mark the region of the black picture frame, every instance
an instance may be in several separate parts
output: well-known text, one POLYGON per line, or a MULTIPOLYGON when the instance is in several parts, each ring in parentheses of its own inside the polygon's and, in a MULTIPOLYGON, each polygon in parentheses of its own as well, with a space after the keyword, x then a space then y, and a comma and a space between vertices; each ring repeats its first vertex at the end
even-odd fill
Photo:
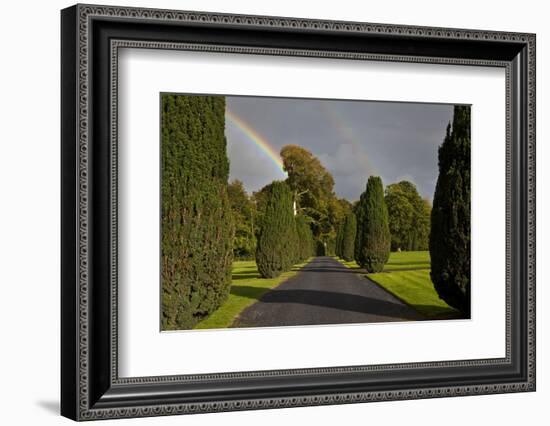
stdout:
POLYGON ((61 95, 62 103, 61 126, 62 257, 61 302, 61 414, 75 420, 83 420, 239 410, 528 391, 535 391, 535 34, 284 18, 87 5, 76 5, 61 11, 61 95), (246 54, 289 55, 410 62, 492 66, 506 68, 507 207, 506 224, 506 354, 505 358, 368 366, 350 366, 185 376, 119 378, 117 371, 117 316, 116 117, 116 51, 122 46, 174 49, 184 46, 246 54))

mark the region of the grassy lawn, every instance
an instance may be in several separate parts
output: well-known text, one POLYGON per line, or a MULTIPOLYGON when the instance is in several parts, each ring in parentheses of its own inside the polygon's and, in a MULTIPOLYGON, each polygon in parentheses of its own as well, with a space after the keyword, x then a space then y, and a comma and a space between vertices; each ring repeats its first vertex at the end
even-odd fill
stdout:
MULTIPOLYGON (((383 272, 371 274, 367 274, 367 277, 385 289, 429 319, 460 318, 460 313, 446 304, 437 294, 430 279, 430 259, 428 251, 418 251, 416 252, 392 252, 388 262, 385 266, 383 272)), ((349 262, 339 260, 350 269, 360 269, 355 261, 349 262)))
POLYGON ((388 261, 384 268, 384 272, 389 272, 401 270, 426 269, 430 269, 431 264, 429 251, 412 251, 410 252, 392 252, 388 261))
POLYGON ((367 275, 370 279, 378 284, 428 318, 432 319, 455 318, 460 316, 459 312, 447 305, 444 301, 440 299, 435 290, 431 281, 429 269, 414 270, 376 273, 367 275))
POLYGON ((194 329, 203 329, 226 328, 231 326, 236 318, 244 309, 258 300, 264 293, 280 284, 297 273, 305 264, 295 265, 291 271, 281 274, 278 278, 268 279, 260 278, 255 261, 236 261, 233 263, 232 280, 232 284, 229 296, 225 303, 206 319, 197 324, 194 329))

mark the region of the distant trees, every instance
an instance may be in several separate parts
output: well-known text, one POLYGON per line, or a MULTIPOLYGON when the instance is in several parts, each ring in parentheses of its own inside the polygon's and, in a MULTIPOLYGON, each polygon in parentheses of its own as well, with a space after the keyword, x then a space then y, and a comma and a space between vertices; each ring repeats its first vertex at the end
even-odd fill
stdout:
POLYGON ((386 189, 385 201, 388 209, 389 226, 391 235, 391 251, 402 250, 407 250, 412 241, 413 223, 413 218, 415 214, 413 205, 401 187, 397 184, 391 184, 386 189))
POLYGON ((279 276, 283 272, 288 271, 297 259, 299 250, 296 226, 293 209, 293 194, 286 182, 274 181, 271 185, 267 194, 265 210, 263 214, 262 224, 259 232, 256 250, 256 262, 260 275, 265 278, 271 278, 279 276))
POLYGON ((246 192, 242 182, 237 179, 228 184, 228 195, 235 223, 235 233, 233 243, 233 254, 236 259, 249 259, 254 258, 256 245, 255 226, 255 205, 246 192))
POLYGON ((401 181, 397 183, 388 185, 385 191, 385 201, 388 209, 389 225, 391 237, 391 248, 393 251, 400 250, 414 251, 419 250, 427 250, 430 230, 430 221, 431 207, 428 201, 422 199, 413 183, 406 181, 401 181))
POLYGON ((391 237, 388 222, 388 213, 384 198, 384 193, 381 177, 370 176, 367 183, 366 189, 361 195, 359 202, 356 207, 357 225, 357 233, 355 241, 355 259, 357 263, 369 273, 380 272, 389 258, 391 237))
POLYGON ((161 206, 161 227, 162 330, 189 329, 216 309, 226 298, 230 290, 234 231, 232 211, 227 194, 227 183, 229 167, 224 134, 225 116, 225 98, 217 96, 192 96, 162 95, 162 134, 161 153, 162 169, 161 206))
POLYGON ((315 242, 315 255, 318 256, 327 256, 328 253, 327 252, 326 242, 322 241, 323 240, 316 239, 315 242))
POLYGON ((251 201, 255 207, 255 234, 257 239, 259 232, 262 227, 263 222, 264 214, 266 210, 267 202, 270 196, 271 191, 272 183, 269 183, 259 190, 260 191, 253 192, 250 198, 251 201))
POLYGON ((431 230, 431 216, 432 206, 430 202, 427 198, 422 198, 422 212, 418 224, 419 230, 420 228, 418 243, 416 250, 420 250, 422 251, 429 250, 429 241, 431 230))
POLYGON ((449 305, 458 309, 468 316, 470 315, 470 162, 470 106, 455 106, 452 127, 449 123, 444 141, 439 148, 439 174, 435 191, 431 216, 431 232, 429 240, 429 247, 431 259, 431 278, 435 288, 441 298, 449 305))
POLYGON ((280 152, 284 168, 288 175, 286 182, 293 192, 299 212, 307 217, 315 239, 320 241, 317 251, 333 255, 336 249, 336 238, 338 226, 344 219, 351 206, 348 201, 337 198, 334 192, 334 181, 333 177, 322 164, 318 158, 305 148, 295 145, 285 145, 280 152))

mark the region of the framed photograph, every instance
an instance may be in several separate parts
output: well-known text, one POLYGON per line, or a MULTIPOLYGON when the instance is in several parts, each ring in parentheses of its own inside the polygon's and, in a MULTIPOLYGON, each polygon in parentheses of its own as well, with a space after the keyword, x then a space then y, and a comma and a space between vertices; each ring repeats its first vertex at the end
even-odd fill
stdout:
POLYGON ((515 392, 535 391, 535 34, 531 34, 86 5, 76 5, 61 11, 62 91, 62 267, 61 298, 62 340, 61 413, 73 420, 86 420, 515 392))

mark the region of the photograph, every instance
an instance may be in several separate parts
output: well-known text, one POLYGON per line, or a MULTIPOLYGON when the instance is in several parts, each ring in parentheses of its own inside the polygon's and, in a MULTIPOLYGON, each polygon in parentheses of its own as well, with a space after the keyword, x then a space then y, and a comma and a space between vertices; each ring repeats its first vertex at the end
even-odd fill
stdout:
POLYGON ((469 319, 471 302, 470 199, 471 105, 198 94, 160 93, 161 220, 160 331, 351 324, 469 319))

